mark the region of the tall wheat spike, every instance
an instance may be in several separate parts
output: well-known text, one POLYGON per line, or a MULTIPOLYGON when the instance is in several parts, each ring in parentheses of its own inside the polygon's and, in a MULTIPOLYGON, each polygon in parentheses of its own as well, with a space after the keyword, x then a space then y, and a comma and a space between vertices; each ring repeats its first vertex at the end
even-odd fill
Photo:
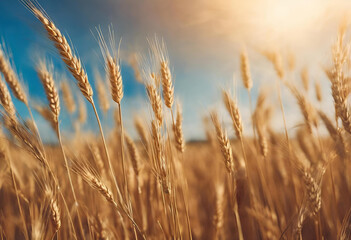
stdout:
POLYGON ((58 123, 58 119, 60 112, 60 105, 59 96, 54 82, 53 77, 47 65, 42 59, 38 64, 36 68, 37 73, 39 78, 42 83, 43 84, 47 99, 49 103, 49 106, 53 115, 53 119, 55 123, 58 123))
POLYGON ((61 58, 64 62, 71 73, 77 81, 79 88, 86 99, 91 103, 93 102, 93 91, 89 82, 88 77, 81 63, 81 61, 73 52, 65 37, 56 26, 53 21, 51 21, 49 17, 41 10, 30 0, 21 0, 25 5, 43 25, 47 32, 49 38, 54 44, 59 53, 61 58))
POLYGON ((185 142, 183 134, 182 123, 183 119, 182 114, 182 110, 180 104, 178 103, 177 105, 176 120, 173 124, 173 130, 175 138, 176 146, 177 150, 182 153, 184 152, 185 148, 185 142))
POLYGON ((249 92, 250 90, 251 89, 253 84, 252 81, 250 72, 249 63, 246 51, 242 51, 240 55, 241 73, 242 78, 244 86, 249 92))
POLYGON ((6 81, 9 85, 15 97, 27 105, 28 105, 28 102, 27 97, 15 72, 11 66, 9 59, 6 56, 4 52, 3 48, 0 43, 0 70, 3 74, 6 81))
POLYGON ((1 75, 0 78, 0 102, 3 107, 11 119, 15 120, 16 118, 16 111, 14 105, 12 101, 11 96, 6 85, 1 78, 1 75))
POLYGON ((216 131, 217 137, 218 142, 223 156, 224 158, 224 162, 227 169, 228 173, 232 173, 234 165, 232 149, 228 138, 226 133, 222 128, 218 118, 218 115, 215 113, 211 113, 211 118, 216 131))

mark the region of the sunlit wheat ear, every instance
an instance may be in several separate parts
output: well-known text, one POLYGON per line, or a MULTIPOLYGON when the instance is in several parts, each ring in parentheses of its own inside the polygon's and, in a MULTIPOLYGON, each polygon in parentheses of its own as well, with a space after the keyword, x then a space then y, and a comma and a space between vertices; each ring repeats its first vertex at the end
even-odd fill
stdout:
POLYGON ((332 122, 327 115, 320 111, 319 110, 319 115, 325 126, 328 131, 329 134, 334 141, 336 145, 336 149, 339 156, 344 157, 346 156, 347 152, 347 148, 345 140, 342 134, 342 131, 344 130, 335 127, 332 122))
POLYGON ((162 101, 160 96, 154 85, 150 83, 149 82, 146 86, 147 93, 155 116, 158 121, 159 125, 162 125, 163 119, 162 101))
POLYGON ((108 97, 107 97, 108 95, 106 91, 106 86, 97 70, 94 75, 95 75, 96 86, 97 90, 98 100, 100 106, 103 112, 106 114, 110 107, 110 103, 108 97))
POLYGON ((109 31, 110 48, 108 47, 101 30, 97 29, 99 45, 105 62, 105 68, 107 76, 109 80, 112 99, 117 103, 120 104, 123 97, 123 85, 120 65, 117 51, 114 45, 115 41, 114 31, 113 31, 110 26, 109 31))
POLYGON ((93 102, 93 91, 89 82, 88 77, 82 65, 80 60, 73 52, 64 35, 62 35, 60 31, 50 19, 46 13, 37 6, 30 0, 21 0, 24 5, 36 16, 38 20, 42 23, 46 30, 49 38, 54 44, 56 48, 59 52, 60 56, 73 76, 77 81, 79 88, 86 99, 91 103, 93 102))
POLYGON ((211 118, 216 131, 217 138, 222 154, 224 158, 224 162, 227 169, 228 173, 232 173, 234 166, 233 156, 232 151, 231 145, 226 133, 223 129, 219 120, 218 117, 217 113, 213 112, 211 114, 211 118))
POLYGON ((161 159, 162 155, 162 150, 163 152, 162 145, 162 137, 160 131, 160 127, 157 120, 153 120, 152 123, 152 137, 154 149, 155 155, 156 160, 158 161, 161 159))
POLYGON ((245 87, 249 92, 252 87, 253 83, 252 82, 250 71, 249 62, 246 51, 244 50, 243 50, 240 55, 241 77, 242 76, 243 83, 245 87))
POLYGON ((53 79, 52 70, 48 70, 48 68, 47 64, 43 61, 39 61, 39 62, 36 68, 37 73, 39 78, 43 85, 49 105, 50 108, 53 114, 53 120, 56 124, 58 123, 58 119, 60 112, 60 105, 59 96, 53 79))
POLYGON ((147 129, 144 123, 141 118, 137 116, 137 117, 134 118, 134 125, 143 144, 146 146, 148 142, 148 134, 147 129))
POLYGON ((3 107, 10 118, 14 120, 16 119, 16 111, 14 105, 12 101, 11 96, 7 87, 5 83, 2 79, 0 74, 0 102, 3 107))
POLYGON ((3 74, 6 82, 7 82, 11 89, 15 97, 21 101, 26 104, 28 104, 28 102, 27 97, 15 72, 12 68, 9 60, 6 56, 2 47, 0 43, 0 70, 3 74))
POLYGON ((163 61, 161 63, 162 88, 163 90, 163 96, 165 103, 165 104, 168 108, 172 108, 173 103, 174 99, 174 88, 172 84, 172 80, 170 70, 167 62, 163 61))
POLYGON ((56 200, 57 197, 55 195, 51 188, 47 184, 44 190, 45 197, 49 204, 50 216, 52 222, 56 232, 60 229, 61 225, 61 220, 60 209, 56 200))
POLYGON ((315 92, 316 98, 320 103, 323 99, 322 91, 321 88, 320 83, 321 82, 317 81, 315 83, 315 92))
POLYGON ((266 56, 266 57, 273 65, 278 77, 281 79, 283 79, 285 74, 282 60, 281 55, 277 52, 265 52, 262 54, 266 56))
POLYGON ((321 188, 319 184, 317 182, 312 176, 308 170, 303 171, 303 178, 307 192, 308 201, 306 202, 308 203, 307 208, 311 216, 315 216, 318 212, 320 210, 321 204, 321 188))
POLYGON ((237 105, 235 101, 233 100, 228 92, 223 90, 222 95, 223 93, 223 100, 226 108, 232 119, 233 125, 237 138, 240 139, 242 138, 243 127, 242 126, 242 122, 239 110, 237 105))
POLYGON ((254 123, 256 127, 258 138, 259 145, 262 156, 266 157, 268 153, 268 144, 266 136, 266 123, 267 115, 265 111, 265 102, 267 97, 267 93, 264 91, 260 91, 259 95, 257 99, 256 108, 253 115, 254 123))
POLYGON ((259 127, 260 128, 257 128, 258 139, 260 150, 261 153, 263 157, 267 157, 268 153, 268 146, 267 139, 264 132, 264 129, 259 127))
POLYGON ((110 189, 103 183, 98 174, 93 168, 86 163, 74 161, 73 163, 72 170, 73 171, 82 177, 85 182, 91 187, 99 192, 105 199, 116 207, 117 207, 117 204, 113 197, 113 195, 110 189))
POLYGON ((70 114, 74 113, 76 110, 76 104, 74 98, 72 94, 72 92, 71 88, 69 84, 66 80, 63 80, 60 85, 62 93, 63 98, 63 102, 67 110, 70 114))
POLYGON ((151 49, 153 52, 155 56, 154 57, 159 61, 161 74, 161 81, 163 93, 163 96, 165 104, 168 108, 172 108, 172 107, 174 100, 174 89, 172 81, 172 76, 169 64, 169 60, 166 47, 164 42, 162 41, 164 40, 159 41, 156 37, 153 41, 149 41, 151 49))
POLYGON ((176 120, 173 124, 173 128, 176 145, 177 150, 182 153, 184 152, 185 148, 185 143, 183 134, 182 123, 183 119, 182 114, 182 110, 180 104, 177 104, 177 107, 176 120))
POLYGON ((304 88, 306 92, 309 90, 309 78, 308 71, 307 67, 304 67, 301 71, 300 75, 302 82, 304 88))
POLYGON ((331 69, 326 71, 326 73, 331 82, 332 95, 334 100, 335 110, 336 116, 340 118, 342 122, 344 128, 347 132, 351 134, 351 115, 347 100, 350 93, 350 89, 347 85, 347 78, 344 72, 344 67, 350 52, 349 48, 344 46, 344 36, 345 32, 343 31, 339 32, 338 38, 332 49, 333 59, 333 65, 331 69))
POLYGON ((108 74, 110 82, 111 92, 112 98, 116 103, 120 104, 121 101, 123 97, 123 89, 122 78, 120 70, 120 65, 116 63, 118 62, 111 57, 109 57, 107 61, 108 74))
POLYGON ((126 143, 130 157, 135 175, 138 177, 139 177, 140 169, 140 155, 138 150, 137 147, 134 142, 129 135, 125 134, 125 137, 126 143))
POLYGON ((318 117, 317 113, 315 109, 312 105, 306 98, 305 96, 298 91, 296 87, 290 84, 287 84, 288 87, 295 97, 297 101, 301 111, 304 117, 306 125, 307 125, 309 131, 312 132, 312 126, 318 127, 318 117))

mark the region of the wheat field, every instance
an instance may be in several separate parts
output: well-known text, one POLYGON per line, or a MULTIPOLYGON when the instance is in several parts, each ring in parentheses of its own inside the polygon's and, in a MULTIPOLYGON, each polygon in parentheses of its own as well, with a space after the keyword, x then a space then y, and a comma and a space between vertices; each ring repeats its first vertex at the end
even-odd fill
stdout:
POLYGON ((203 130, 206 136, 206 141, 186 141, 183 131, 182 103, 177 101, 171 64, 164 41, 157 38, 149 40, 150 54, 135 62, 135 76, 144 86, 148 99, 149 117, 138 116, 131 120, 122 116, 124 89, 119 48, 112 29, 107 36, 97 29, 97 37, 107 78, 96 75, 89 78, 74 47, 38 3, 27 0, 20 1, 33 15, 33 22, 41 26, 81 92, 72 91, 70 82, 55 79, 55 66, 45 58, 36 61, 35 70, 46 94, 45 105, 32 101, 16 71, 15 63, 1 45, 0 52, 0 100, 1 104, 0 185, 0 239, 234 239, 351 239, 351 182, 350 175, 351 112, 349 97, 351 90, 350 51, 346 24, 341 24, 330 51, 329 65, 319 69, 328 77, 334 109, 326 109, 314 103, 323 101, 322 87, 319 82, 311 83, 306 71, 302 70, 300 84, 290 81, 287 76, 294 66, 286 66, 287 60, 278 51, 262 52, 275 72, 275 90, 269 93, 262 88, 257 97, 250 93, 255 82, 251 77, 249 56, 245 49, 239 56, 242 84, 251 102, 244 106, 250 111, 250 121, 245 123, 234 92, 218 89, 222 96, 222 105, 226 110, 226 116, 210 108, 203 117, 203 130), (287 128, 282 89, 288 89, 296 101, 302 121, 296 123, 296 130, 292 135, 287 128), (57 140, 57 145, 42 141, 32 110, 38 113, 50 124, 57 140), (105 131, 97 109, 103 112, 114 109, 115 113, 113 130, 105 131), (62 111, 68 112, 74 132, 70 137, 64 136, 60 122, 62 111), (13 97, 18 100, 16 105, 24 104, 31 118, 24 120, 13 102, 13 97), (94 121, 98 127, 96 135, 84 131, 83 124, 87 121, 94 121), (283 131, 277 131, 271 122, 274 110, 285 127, 283 131), (132 137, 125 127, 133 124, 138 135, 132 137), (278 108, 270 103, 270 99, 274 94, 279 100, 278 108), (95 115, 87 117, 87 108, 92 109, 95 115), (223 121, 225 117, 232 121, 228 124, 223 121), (96 89, 90 84, 94 78, 96 89))

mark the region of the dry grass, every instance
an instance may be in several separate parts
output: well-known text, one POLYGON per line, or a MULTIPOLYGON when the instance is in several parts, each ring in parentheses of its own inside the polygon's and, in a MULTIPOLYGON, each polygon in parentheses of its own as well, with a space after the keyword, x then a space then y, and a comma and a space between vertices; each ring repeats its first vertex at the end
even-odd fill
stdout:
POLYGON ((110 97, 117 105, 115 128, 105 136, 93 99, 93 91, 81 63, 60 31, 44 11, 29 0, 22 1, 42 23, 62 59, 77 82, 82 94, 76 96, 67 81, 60 82, 61 92, 56 89, 57 81, 52 68, 43 62, 38 63, 36 70, 44 88, 48 104, 31 104, 23 91, 23 87, 4 52, 0 50, 0 98, 1 102, 0 187, 0 239, 247 239, 349 239, 351 223, 351 192, 350 163, 351 123, 349 99, 350 85, 349 50, 345 43, 345 28, 341 28, 336 42, 332 47, 332 57, 330 67, 324 69, 331 82, 331 94, 335 108, 335 119, 331 118, 329 110, 323 109, 322 84, 316 81, 311 89, 307 68, 301 70, 301 86, 294 85, 285 78, 289 71, 295 71, 295 63, 289 58, 287 70, 283 63, 285 59, 277 52, 263 52, 276 70, 277 92, 286 134, 277 131, 270 121, 276 106, 270 103, 271 94, 261 88, 258 97, 251 96, 251 90, 256 87, 250 72, 249 57, 245 50, 240 54, 240 67, 244 86, 249 93, 251 121, 253 136, 248 136, 237 101, 227 90, 223 90, 223 104, 232 123, 227 124, 217 112, 213 111, 205 117, 204 123, 207 140, 200 142, 186 142, 183 130, 183 114, 180 104, 175 104, 174 78, 164 42, 156 40, 150 42, 150 64, 137 69, 137 60, 133 60, 133 67, 145 86, 150 112, 148 117, 135 116, 134 124, 138 137, 133 138, 124 131, 124 124, 132 125, 133 119, 122 119, 123 89, 121 66, 112 30, 109 37, 111 46, 107 46, 102 31, 98 29, 98 38, 104 60, 104 66, 110 87, 110 96, 103 80, 99 79, 97 85, 100 108, 106 113, 114 106, 109 105, 110 97), (13 95, 29 107, 33 106, 51 125, 58 139, 59 145, 49 145, 42 142, 34 121, 23 121, 12 100, 9 88, 13 95), (301 122, 295 123, 296 133, 288 134, 280 88, 288 88, 297 101, 296 105, 300 108, 301 122), (82 126, 89 118, 85 102, 93 108, 100 132, 101 141, 83 130, 82 126), (60 96, 62 91, 63 110, 68 113, 75 132, 61 139, 60 112, 60 96), (252 108, 251 99, 255 99, 256 105, 252 108), (78 113, 74 114, 78 105, 78 113))

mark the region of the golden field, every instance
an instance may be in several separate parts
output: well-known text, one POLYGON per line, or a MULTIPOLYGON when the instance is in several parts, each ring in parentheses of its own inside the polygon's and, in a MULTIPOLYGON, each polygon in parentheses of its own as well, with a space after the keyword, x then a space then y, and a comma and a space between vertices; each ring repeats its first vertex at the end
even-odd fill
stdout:
POLYGON ((82 63, 72 45, 40 6, 28 0, 21 1, 39 22, 75 81, 86 106, 76 101, 69 83, 55 80, 54 66, 45 60, 38 61, 35 70, 44 88, 47 104, 38 105, 32 102, 14 69, 14 65, 4 49, 0 49, 0 96, 1 106, 0 183, 0 239, 247 239, 351 239, 351 195, 350 175, 351 111, 349 100, 351 90, 350 53, 346 25, 342 23, 331 49, 332 57, 322 70, 330 80, 330 93, 334 103, 334 109, 324 109, 319 103, 323 98, 320 82, 310 82, 306 68, 302 72, 300 85, 288 80, 287 74, 294 70, 294 64, 276 51, 262 52, 276 73, 273 93, 262 89, 256 97, 250 92, 255 83, 251 77, 249 57, 244 49, 240 55, 240 72, 242 81, 250 100, 246 107, 250 112, 250 121, 244 124, 235 93, 222 89, 222 104, 226 110, 226 117, 211 109, 203 119, 203 129, 207 140, 186 142, 184 137, 182 108, 176 97, 171 65, 164 42, 156 38, 150 41, 150 55, 133 64, 136 77, 144 85, 148 98, 149 116, 129 119, 122 116, 124 90, 118 48, 112 31, 105 37, 99 29, 97 35, 107 79, 96 81, 96 91, 92 87, 82 63), (296 101, 302 121, 297 122, 293 134, 287 128, 282 89, 288 89, 296 101), (49 123, 59 143, 51 145, 42 141, 32 111, 37 111, 49 123), (110 131, 104 131, 97 108, 105 112, 111 108, 115 109, 114 128, 110 131), (62 109, 68 112, 75 130, 69 137, 64 136, 60 122, 62 109), (32 117, 28 120, 23 120, 12 100, 14 97, 24 104, 32 117), (83 130, 83 123, 96 120, 99 132, 97 136, 83 130), (283 131, 277 131, 271 122, 274 110, 285 127, 283 131), (138 136, 133 139, 124 127, 126 123, 134 126, 138 136), (269 102, 273 95, 279 99, 278 108, 269 102), (95 115, 87 119, 86 107, 93 109, 95 115), (97 103, 92 97, 97 94, 97 103))

